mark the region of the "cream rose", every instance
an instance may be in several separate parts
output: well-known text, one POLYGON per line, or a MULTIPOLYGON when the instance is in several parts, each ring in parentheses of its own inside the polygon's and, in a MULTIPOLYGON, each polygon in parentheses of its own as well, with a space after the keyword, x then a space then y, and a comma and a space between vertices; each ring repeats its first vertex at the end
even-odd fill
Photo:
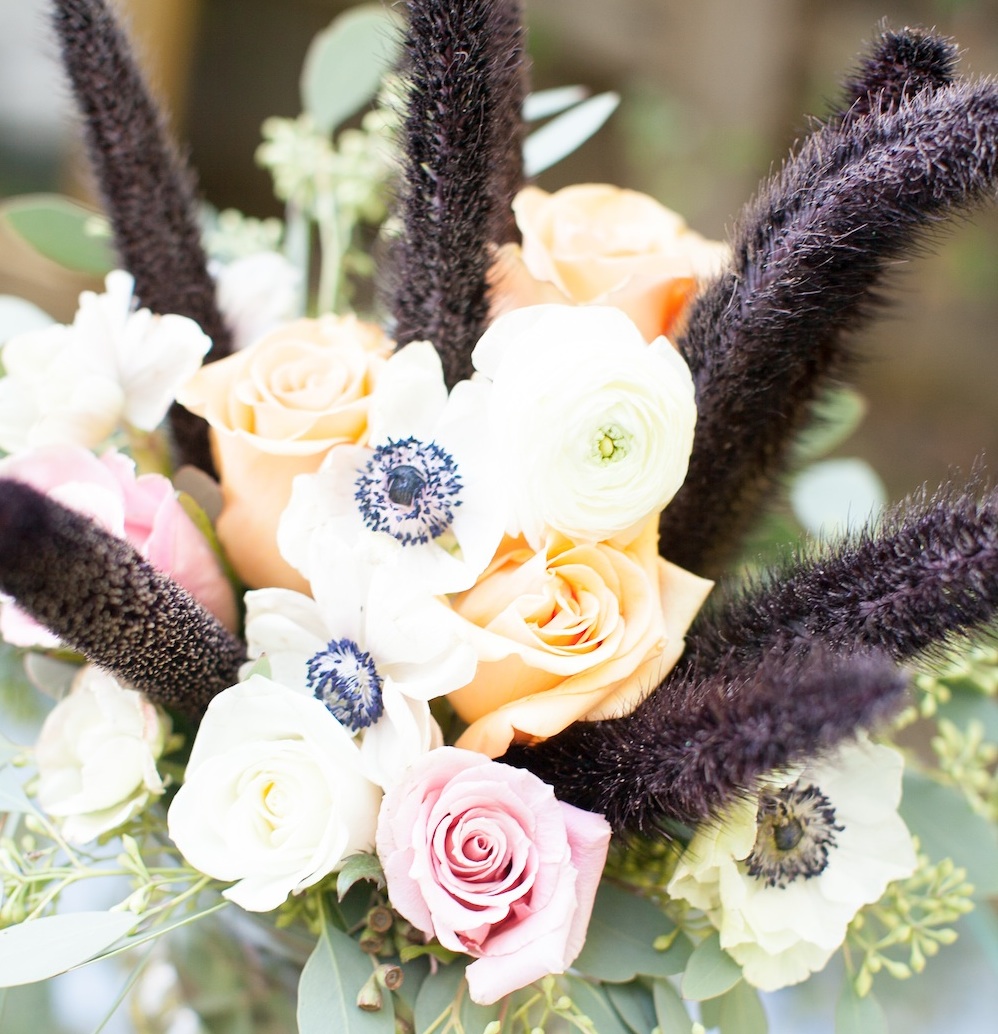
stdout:
POLYGON ((244 350, 205 367, 178 393, 178 401, 211 424, 213 446, 225 503, 217 525, 219 539, 240 578, 250 587, 281 586, 304 591, 308 583, 281 558, 276 545, 277 521, 289 500, 294 476, 316 471, 330 448, 341 443, 365 443, 367 434, 368 399, 379 371, 393 344, 379 329, 350 317, 326 316, 316 320, 299 320, 272 332, 244 350))
POLYGON ((554 735, 576 720, 592 720, 629 713, 672 667, 683 651, 683 635, 713 584, 663 560, 657 554, 657 520, 653 517, 626 550, 604 543, 578 545, 559 535, 551 535, 545 550, 536 553, 519 540, 508 540, 473 589, 454 597, 453 605, 480 660, 475 677, 467 686, 448 695, 456 711, 469 725, 457 745, 498 758, 514 740, 538 740, 554 735))
POLYGON ((258 675, 215 696, 202 720, 181 787, 168 812, 168 833, 189 863, 208 876, 236 883, 222 893, 241 907, 251 911, 268 911, 279 906, 290 894, 309 888, 337 867, 347 855, 372 849, 382 793, 363 773, 360 754, 351 737, 321 702, 258 675))
POLYGON ((693 380, 685 362, 663 337, 648 345, 632 321, 619 310, 603 306, 583 308, 545 304, 508 313, 490 326, 472 353, 475 366, 491 382, 486 407, 497 478, 501 479, 510 505, 509 534, 522 534, 537 549, 549 527, 577 541, 626 540, 649 516, 665 507, 685 480, 692 445, 696 416, 693 380))
POLYGON ((122 687, 112 676, 88 665, 76 675, 71 693, 58 703, 43 724, 35 750, 39 778, 37 796, 44 811, 62 820, 62 834, 72 843, 86 843, 115 828, 135 815, 165 789, 155 766, 164 749, 171 728, 168 716, 139 693, 122 687))
POLYGON ((551 194, 532 186, 522 190, 512 204, 523 244, 500 247, 491 276, 494 287, 494 315, 527 305, 555 302, 574 304, 606 304, 622 309, 637 324, 647 341, 669 333, 676 325, 699 280, 717 273, 730 256, 726 244, 710 241, 688 228, 682 218, 646 195, 604 184, 573 185, 551 194))

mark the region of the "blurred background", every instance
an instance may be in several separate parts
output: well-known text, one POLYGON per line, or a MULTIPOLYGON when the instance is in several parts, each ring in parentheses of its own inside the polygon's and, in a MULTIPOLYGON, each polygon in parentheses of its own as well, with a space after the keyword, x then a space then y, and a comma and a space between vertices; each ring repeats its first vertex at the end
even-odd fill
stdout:
MULTIPOLYGON (((535 87, 575 84, 621 93, 621 107, 597 136, 539 180, 547 190, 583 181, 606 181, 644 191, 682 213, 695 229, 721 238, 757 185, 808 128, 808 114, 821 115, 859 52, 880 26, 926 25, 957 39, 964 52, 961 71, 968 76, 998 75, 998 0, 697 0, 527 0, 535 87)), ((944 228, 922 254, 898 265, 892 285, 893 306, 860 336, 867 359, 855 382, 870 402, 870 414, 844 451, 867 458, 884 478, 891 498, 969 471, 977 463, 998 470, 998 205, 944 228)), ((298 74, 309 40, 350 3, 340 0, 119 0, 175 129, 200 176, 203 196, 219 208, 234 207, 255 216, 280 215, 266 174, 252 161, 265 116, 299 114, 298 74)), ((57 190, 92 201, 77 125, 46 24, 47 0, 0 0, 0 196, 57 190)), ((993 980, 968 940, 966 952, 942 953, 935 980, 899 985, 890 1006, 894 1029, 977 1033, 998 1006, 993 980)), ((12 238, 0 236, 0 292, 26 296, 60 319, 70 320, 81 288, 93 285, 29 254, 12 238)), ((770 1005, 780 1031, 819 1034, 831 1012, 799 996, 783 996, 770 1005)), ((808 984, 808 996, 834 995, 839 976, 832 973, 808 984)), ((23 1013, 36 1030, 39 1005, 26 990, 23 1013)), ((64 1019, 66 1030, 91 1029, 80 1016, 64 1019)), ((78 1006, 83 1000, 74 991, 64 997, 78 1006)), ((129 1029, 122 1017, 108 1031, 129 1029)))
MULTIPOLYGON (((807 114, 821 114, 862 47, 881 24, 933 26, 960 41, 964 75, 998 74, 998 3, 991 0, 749 0, 533 0, 527 4, 535 87, 580 83, 622 93, 622 104, 607 126, 578 152, 539 179, 548 190, 577 181, 607 181, 645 191, 685 215, 692 226, 708 235, 721 238, 756 185, 808 127, 807 114)), ((898 264, 889 311, 862 335, 867 361, 856 385, 871 400, 871 412, 849 447, 875 464, 893 498, 971 468, 979 456, 998 456, 998 289, 998 209, 990 206, 940 233, 926 254, 898 264)), ((220 208, 232 206, 254 215, 279 214, 267 175, 252 162, 262 120, 269 114, 294 116, 300 109, 296 80, 310 38, 349 3, 344 0, 119 0, 144 53, 148 70, 200 175, 203 196, 220 208)), ((55 189, 86 198, 88 187, 71 106, 55 63, 55 50, 45 26, 46 0, 0 0, 0 195, 55 189)), ((81 283, 28 261, 13 241, 0 239, 0 291, 26 295, 60 318, 70 318, 81 283)))

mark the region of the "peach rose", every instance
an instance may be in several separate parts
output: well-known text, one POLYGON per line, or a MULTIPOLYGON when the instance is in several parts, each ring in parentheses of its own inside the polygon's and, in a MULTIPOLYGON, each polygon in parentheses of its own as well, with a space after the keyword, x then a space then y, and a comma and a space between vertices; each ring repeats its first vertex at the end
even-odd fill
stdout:
POLYGON ((613 305, 628 314, 649 341, 674 329, 699 280, 717 274, 730 255, 726 244, 709 241, 688 228, 682 218, 646 195, 608 185, 585 184, 567 187, 553 194, 529 186, 519 193, 512 204, 523 244, 500 247, 491 275, 493 286, 493 316, 528 305, 548 303, 613 305))
POLYGON ((657 554, 657 516, 649 520, 636 539, 623 549, 604 542, 579 545, 554 532, 543 551, 533 552, 521 539, 507 540, 474 588, 454 597, 452 605, 480 659, 474 680, 448 697, 460 717, 471 724, 456 744, 497 758, 513 741, 544 740, 579 720, 593 720, 630 713, 673 666, 683 651, 685 632, 713 584, 663 560, 657 554))
POLYGON ((213 449, 220 477, 224 503, 217 525, 218 537, 239 577, 250 587, 279 586, 307 592, 307 583, 279 554, 275 537, 279 516, 289 501, 293 477, 316 471, 330 448, 341 443, 364 444, 367 435, 368 399, 380 369, 394 345, 379 328, 349 317, 325 316, 318 319, 301 319, 279 328, 242 351, 202 368, 178 395, 178 401, 211 424, 213 449))

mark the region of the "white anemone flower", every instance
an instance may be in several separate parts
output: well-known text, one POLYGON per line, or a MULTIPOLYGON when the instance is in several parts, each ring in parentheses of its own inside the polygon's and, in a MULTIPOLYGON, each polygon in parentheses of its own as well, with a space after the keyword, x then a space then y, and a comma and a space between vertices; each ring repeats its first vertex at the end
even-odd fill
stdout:
POLYGON ((613 307, 542 305, 515 310, 496 319, 472 352, 474 365, 491 382, 487 405, 491 440, 499 463, 492 476, 503 481, 511 501, 510 535, 522 533, 534 548, 539 548, 549 527, 577 542, 632 539, 648 517, 664 508, 682 485, 687 471, 696 418, 693 381, 686 363, 666 338, 660 336, 649 345, 628 315, 613 307))
POLYGON ((822 968, 844 941, 849 923, 863 906, 879 900, 890 882, 912 875, 917 861, 911 835, 896 810, 900 800, 903 759, 897 751, 861 738, 828 760, 767 783, 756 799, 739 803, 713 824, 698 831, 682 856, 666 891, 704 911, 720 932, 720 944, 742 967, 747 982, 769 992, 801 981, 822 968))
POLYGON ((123 420, 140 429, 150 431, 161 423, 178 389, 199 367, 212 342, 192 319, 178 315, 154 315, 147 309, 133 309, 133 277, 121 270, 107 274, 105 294, 83 291, 72 326, 53 325, 12 337, 1 350, 5 375, 0 381, 0 448, 12 452, 36 445, 74 443, 93 448, 106 439, 123 420))
POLYGON ((475 672, 476 660, 473 649, 458 638, 454 616, 444 602, 420 592, 412 583, 395 580, 387 568, 370 568, 354 550, 335 544, 322 549, 322 576, 312 582, 315 599, 287 589, 264 589, 246 593, 246 633, 249 657, 267 659, 271 678, 289 688, 322 700, 341 724, 357 736, 367 776, 383 788, 394 784, 416 758, 442 744, 442 734, 429 712, 428 700, 468 684, 475 672))
POLYGON ((496 465, 489 452, 484 414, 484 383, 460 382, 448 396, 438 354, 429 342, 415 342, 398 351, 385 365, 370 399, 368 445, 333 447, 318 473, 296 477, 291 500, 278 525, 278 546, 285 559, 311 581, 317 569, 313 552, 327 539, 348 543, 371 563, 394 567, 401 578, 415 581, 432 594, 441 595, 470 588, 495 555, 506 523, 504 504, 494 475, 496 465))

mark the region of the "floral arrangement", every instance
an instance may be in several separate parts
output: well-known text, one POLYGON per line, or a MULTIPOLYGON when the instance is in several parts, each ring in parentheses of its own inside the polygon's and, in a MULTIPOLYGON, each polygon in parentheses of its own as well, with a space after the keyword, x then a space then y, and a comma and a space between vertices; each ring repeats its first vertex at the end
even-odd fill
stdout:
POLYGON ((123 954, 138 1030, 213 1029, 211 996, 246 1029, 379 1032, 765 1032, 758 993, 803 983, 840 955, 847 971, 835 1019, 838 1034, 886 1030, 874 984, 922 972, 965 914, 992 955, 998 940, 986 898, 998 891, 997 654, 982 642, 998 607, 998 501, 951 488, 905 504, 834 543, 801 542, 767 573, 738 574, 747 534, 782 476, 807 468, 852 430, 857 398, 840 384, 853 356, 844 336, 866 315, 888 264, 941 217, 984 198, 998 180, 998 86, 958 79, 952 43, 920 30, 881 34, 842 98, 746 210, 729 246, 705 240, 651 198, 606 185, 578 185, 550 195, 524 180, 592 134, 615 101, 559 91, 527 97, 521 9, 512 0, 405 0, 403 24, 377 6, 349 11, 315 41, 305 66, 301 119, 268 121, 259 155, 288 211, 283 226, 229 212, 205 217, 105 0, 52 0, 65 69, 81 107, 107 222, 58 199, 14 199, 0 218, 50 257, 106 276, 66 327, 13 298, 0 305, 0 616, 8 729, 0 744, 0 984, 11 988, 123 954), (351 311, 353 293, 374 270, 362 228, 381 235, 381 318, 351 311), (77 907, 79 886, 110 886, 111 907, 77 907), (523 117, 557 116, 524 142, 523 117), (359 130, 340 126, 376 97, 359 130))

